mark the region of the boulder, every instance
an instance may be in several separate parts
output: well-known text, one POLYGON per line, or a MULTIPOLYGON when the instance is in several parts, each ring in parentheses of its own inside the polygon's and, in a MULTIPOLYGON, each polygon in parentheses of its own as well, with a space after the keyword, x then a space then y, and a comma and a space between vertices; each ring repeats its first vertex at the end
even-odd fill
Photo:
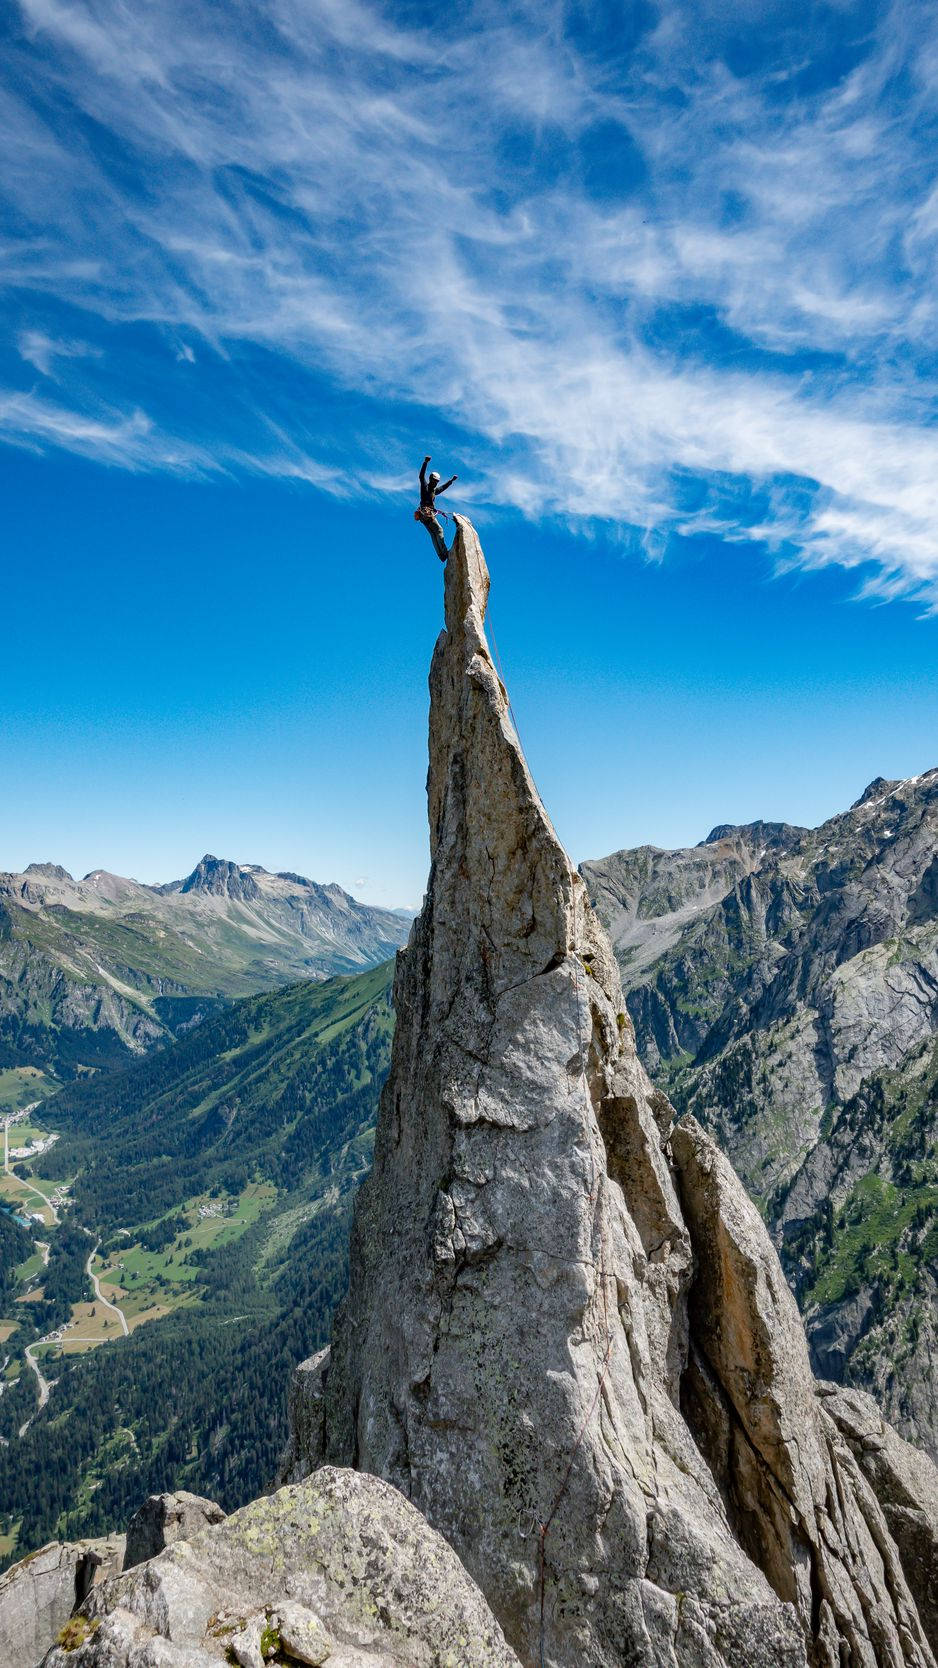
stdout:
POLYGON ((153 1558, 95 1587, 76 1619, 73 1638, 48 1652, 43 1668, 203 1668, 232 1659, 245 1668, 262 1668, 264 1661, 287 1659, 335 1668, 519 1668, 484 1599, 444 1540, 396 1490, 374 1476, 326 1468, 304 1483, 285 1487, 184 1540, 177 1540, 153 1558))
POLYGON ((120 1568, 124 1550, 123 1536, 64 1543, 52 1542, 25 1557, 0 1576, 0 1662, 23 1668, 35 1668, 94 1584, 120 1568))
POLYGON ((128 1524, 123 1569, 128 1570, 152 1558, 176 1540, 188 1539, 201 1528, 221 1522, 226 1514, 216 1503, 185 1491, 148 1496, 128 1524))

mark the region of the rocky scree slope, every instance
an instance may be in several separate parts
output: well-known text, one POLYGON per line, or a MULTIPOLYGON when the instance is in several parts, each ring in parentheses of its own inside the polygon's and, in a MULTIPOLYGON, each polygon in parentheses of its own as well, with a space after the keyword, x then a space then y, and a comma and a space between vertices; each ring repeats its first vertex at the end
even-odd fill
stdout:
POLYGON ((489 577, 474 529, 461 516, 446 571, 446 624, 432 661, 428 796, 432 867, 426 902, 397 968, 392 1068, 380 1102, 374 1166, 356 1202, 349 1293, 334 1325, 332 1345, 297 1373, 286 1475, 300 1480, 323 1462, 355 1467, 393 1482, 460 1553, 526 1668, 624 1668, 625 1664, 751 1668, 887 1668, 935 1661, 896 1545, 871 1483, 815 1386, 796 1306, 765 1228, 727 1161, 692 1117, 678 1123, 640 1065, 610 944, 535 792, 483 634, 489 577))
POLYGON ((354 973, 388 958, 405 939, 409 923, 393 912, 359 903, 337 886, 321 886, 294 873, 271 874, 256 865, 242 866, 206 855, 186 879, 153 887, 97 870, 77 882, 60 866, 34 863, 22 874, 0 874, 0 1066, 39 1065, 67 1078, 81 1067, 114 1066, 191 1026, 227 1000, 283 985, 295 979, 354 973))
POLYGON ((767 1218, 805 1313, 815 1364, 823 1375, 869 1388, 905 1434, 938 1453, 938 1046, 938 770, 906 782, 874 781, 853 808, 813 831, 765 823, 716 829, 699 847, 672 852, 643 848, 584 865, 582 873, 613 941, 643 1061, 661 1087, 716 1135, 767 1218))

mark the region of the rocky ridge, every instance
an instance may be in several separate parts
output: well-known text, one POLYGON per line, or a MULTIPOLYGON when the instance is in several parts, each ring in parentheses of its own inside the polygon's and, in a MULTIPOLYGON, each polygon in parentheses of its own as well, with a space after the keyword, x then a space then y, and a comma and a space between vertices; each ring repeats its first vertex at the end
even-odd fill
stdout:
POLYGON ((582 866, 585 880, 613 939, 642 1059, 659 1085, 714 1133, 766 1215, 804 1310, 817 1370, 871 1390, 903 1432, 938 1455, 938 1356, 935 1324, 938 1256, 938 770, 904 781, 875 780, 851 809, 814 830, 767 824, 718 828, 698 847, 670 852, 645 847, 582 866))
POLYGON ((0 1576, 0 1661, 21 1668, 35 1668, 54 1639, 96 1583, 119 1570, 124 1553, 124 1537, 114 1536, 66 1543, 49 1542, 0 1576))
POLYGON ((354 1668, 519 1668, 484 1600, 447 1544, 397 1492, 375 1478, 324 1469, 311 1481, 258 1500, 227 1518, 213 1502, 185 1494, 150 1497, 131 1522, 123 1574, 114 1573, 123 1541, 47 1546, 0 1577, 0 1643, 4 1662, 25 1668, 117 1668, 213 1668, 219 1661, 258 1668, 270 1663, 354 1668))
POLYGON ((331 1346, 296 1376, 288 1474, 302 1478, 325 1461, 386 1477, 445 1535, 485 1594, 523 1664, 623 1668, 624 1664, 848 1668, 935 1662, 898 1551, 872 1486, 815 1388, 797 1309, 764 1226, 726 1160, 692 1117, 678 1123, 640 1065, 611 947, 533 786, 484 637, 488 574, 474 529, 460 516, 446 572, 446 624, 431 666, 429 809, 432 869, 425 905, 397 967, 392 1068, 380 1105, 374 1167, 356 1206, 349 1294, 337 1317, 331 1346))

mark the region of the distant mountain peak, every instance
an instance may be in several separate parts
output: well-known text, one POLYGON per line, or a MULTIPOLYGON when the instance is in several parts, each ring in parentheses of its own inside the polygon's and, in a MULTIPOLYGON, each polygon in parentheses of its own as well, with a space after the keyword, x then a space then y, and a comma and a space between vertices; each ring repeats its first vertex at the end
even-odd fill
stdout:
POLYGON ((752 823, 740 825, 726 824, 717 825, 699 845, 697 849, 729 839, 741 839, 750 844, 758 844, 768 849, 787 848, 807 831, 803 828, 782 822, 768 822, 760 820, 752 823))
POLYGON ((211 854, 205 854, 195 868, 179 885, 179 890, 184 893, 202 892, 217 896, 226 896, 242 901, 253 900, 259 897, 260 892, 253 874, 264 872, 256 867, 248 869, 228 860, 218 858, 211 854))
POLYGON ((23 873, 29 875, 37 875, 52 880, 56 880, 73 883, 73 877, 63 866, 52 863, 30 863, 23 873))
POLYGON ((885 797, 901 785, 901 780, 887 780, 879 775, 869 783, 862 794, 852 805, 850 809, 857 809, 874 800, 885 797))

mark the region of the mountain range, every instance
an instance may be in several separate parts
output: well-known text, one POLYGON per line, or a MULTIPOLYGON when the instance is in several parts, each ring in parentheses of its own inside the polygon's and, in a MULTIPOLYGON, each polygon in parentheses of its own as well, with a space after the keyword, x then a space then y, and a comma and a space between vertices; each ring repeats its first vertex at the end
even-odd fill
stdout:
MULTIPOLYGON (((67 1088, 42 1110, 61 1113, 60 1141, 40 1158, 74 1173, 74 1209, 56 1233, 43 1283, 50 1284, 58 1246, 93 1228, 101 1289, 120 1283, 132 1319, 141 1274, 178 1288, 194 1265, 200 1290, 169 1320, 99 1350, 79 1398, 71 1368, 27 1431, 34 1471, 23 1475, 20 1443, 0 1452, 0 1500, 18 1475, 23 1529, 36 1536, 35 1492, 87 1519, 104 1507, 111 1531, 128 1530, 123 1569, 87 1589, 88 1542, 55 1549, 64 1602, 36 1639, 45 1668, 138 1668, 297 1661, 436 1668, 935 1668, 937 1647, 938 1467, 884 1423, 871 1397, 814 1378, 803 1326, 767 1227, 725 1155, 692 1112, 677 1110, 643 1070, 613 950, 532 781, 483 627, 490 579, 475 529, 460 516, 445 568, 445 622, 431 665, 428 796, 431 866, 426 897, 394 976, 395 1031, 374 1129, 374 1159, 353 1206, 346 1294, 320 1347, 330 1261, 328 1165, 364 1146, 350 1135, 375 1087, 390 1024, 379 972, 249 999, 121 1073, 67 1088), (129 1518, 147 1476, 219 1477, 237 1499, 265 1446, 256 1416, 303 1331, 320 1333, 289 1386, 289 1438, 276 1482, 226 1521, 218 1502, 170 1494, 129 1518), (188 1323, 200 1308, 204 1321, 150 1372, 163 1329, 188 1323), (188 1405, 202 1402, 198 1433, 178 1417, 177 1377, 188 1405), (217 1331, 204 1326, 213 1288, 228 1310, 217 1331), (74 1448, 97 1451, 75 1494, 74 1448), (209 1192, 192 1193, 201 1159, 209 1192)), ((928 966, 929 783, 874 792, 836 829, 769 834, 720 829, 717 862, 749 873, 717 879, 705 854, 707 906, 687 910, 687 860, 676 890, 685 917, 664 956, 733 895, 750 909, 722 977, 733 990, 674 1076, 713 1124, 733 1107, 708 1096, 705 1068, 763 1026, 817 1039, 809 1062, 792 1042, 786 1055, 811 1094, 810 1065, 828 1096, 789 1155, 774 1142, 761 1199, 786 1245, 794 1241, 776 1208, 822 1145, 861 1148, 875 1108, 856 1105, 875 1075, 864 1057, 856 1080, 832 981, 887 937, 897 953, 854 982, 871 1036, 883 987, 907 988, 914 958, 928 966)), ((903 1109, 884 1087, 878 1115, 897 1187, 930 1095, 903 1109)), ((7 1617, 34 1616, 38 1564, 25 1558, 0 1587, 7 1617)), ((826 1245, 837 1255, 838 1206, 831 1206, 826 1245)), ((761 1111, 741 1092, 738 1128, 761 1111)), ((658 977, 653 954, 632 993, 658 977)), ((666 875, 655 894, 675 914, 666 875)), ((624 922, 643 913, 624 893, 624 922)))
MULTIPOLYGON (((574 870, 530 777, 483 631, 489 577, 474 529, 461 517, 446 568, 446 622, 430 670, 429 889, 402 957, 350 976, 304 964, 300 980, 282 985, 283 956, 243 958, 243 937, 271 938, 274 911, 305 912, 310 882, 206 859, 188 880, 157 888, 45 869, 19 877, 6 944, 40 949, 63 983, 115 990, 114 944, 129 921, 161 1030, 87 1062, 52 1053, 57 1017, 40 1014, 62 1087, 18 1112, 19 1145, 0 1180, 6 1213, 0 1393, 0 1557, 26 1553, 48 1537, 120 1530, 145 1494, 167 1523, 194 1512, 206 1524, 174 1549, 160 1537, 84 1597, 88 1542, 57 1549, 65 1616, 42 1630, 46 1667, 141 1668, 153 1662, 380 1660, 410 1668, 671 1664, 669 1668, 935 1668, 938 1468, 887 1427, 870 1397, 816 1379, 781 1255, 809 1327, 816 1371, 870 1387, 923 1446, 936 1448, 931 1338, 937 1233, 938 771, 902 784, 877 780, 849 812, 814 831, 774 823, 720 827, 693 850, 624 852, 574 870), (167 992, 154 965, 182 945, 194 956, 224 950, 215 978, 167 992), (279 1489, 272 1491, 287 1369, 295 1363, 279 1489), (210 1489, 214 1502, 166 1493, 210 1489)), ((0 1587, 8 1619, 35 1597, 38 1564, 26 1556, 0 1587)), ((16 1054, 6 1076, 38 1069, 16 1054)))
MULTIPOLYGON (((938 1274, 938 770, 906 782, 874 781, 852 808, 814 831, 779 822, 717 827, 696 848, 625 850, 581 869, 613 942, 641 1057, 659 1087, 715 1134, 765 1216, 803 1310, 817 1372, 869 1390, 905 1434, 938 1453, 935 1303, 938 1274)), ((39 1114, 61 1138, 33 1171, 53 1181, 76 1175, 75 1218, 106 1239, 186 1233, 180 1213, 213 1187, 234 1198, 251 1185, 273 1189, 251 1234, 283 1241, 285 1223, 305 1220, 312 1203, 322 1231, 339 1232, 367 1150, 391 1033, 387 968, 323 984, 327 958, 362 959, 404 939, 405 919, 357 904, 339 890, 206 857, 186 880, 149 888, 98 872, 79 882, 46 865, 0 881, 0 896, 17 929, 0 943, 0 968, 11 953, 26 960, 28 989, 45 977, 58 995, 32 1055, 68 1077, 75 1061, 109 1068, 79 1073, 39 1114), (310 1169, 305 1151, 325 1118, 337 1144, 310 1169), (358 1063, 366 1036, 373 1036, 364 1077, 358 1063), (62 1046, 66 1010, 79 1020, 62 1046), (345 1179, 337 1190, 328 1179, 336 1163, 345 1179), (304 982, 269 990, 300 970, 304 982), (132 998, 114 989, 118 966, 132 998)), ((178 1327, 200 1336, 214 1310, 181 1304, 190 1272, 179 1255, 175 1267, 142 1266, 139 1305, 169 1308, 169 1318, 134 1341, 155 1374, 178 1327)), ((257 1288, 250 1237, 228 1268, 235 1289, 257 1288)), ((76 1389, 110 1373, 105 1351, 70 1368, 76 1389)), ((7 1408, 9 1422, 32 1384, 28 1376, 7 1408)), ((6 1217, 12 1267, 24 1253, 6 1217)), ((280 1430, 280 1403, 267 1413, 271 1431, 280 1430)), ((214 1492, 232 1498, 213 1472, 214 1492)), ((16 1042, 6 1057, 25 1062, 16 1042)))
POLYGON ((671 851, 641 846, 583 866, 583 875, 612 938, 641 1057, 660 1088, 714 1133, 764 1214, 803 1309, 817 1371, 870 1390, 905 1435, 938 1452, 938 1045, 938 769, 904 781, 874 780, 851 808, 814 830, 765 822, 715 828, 699 846, 671 851))
POLYGON ((362 904, 336 885, 323 886, 294 873, 271 874, 257 865, 242 865, 207 855, 185 879, 153 887, 97 869, 78 881, 57 864, 32 864, 21 874, 0 874, 0 1068, 39 1067, 62 1079, 84 1069, 116 1065, 191 1026, 230 1000, 296 980, 353 973, 386 959, 406 938, 410 922, 405 914, 362 904))

